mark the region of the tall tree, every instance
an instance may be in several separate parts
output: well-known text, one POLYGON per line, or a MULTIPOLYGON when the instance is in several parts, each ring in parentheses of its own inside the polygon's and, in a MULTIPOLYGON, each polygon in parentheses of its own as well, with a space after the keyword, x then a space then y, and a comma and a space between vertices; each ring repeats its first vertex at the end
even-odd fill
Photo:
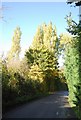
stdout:
POLYGON ((57 50, 58 49, 58 45, 59 41, 58 40, 56 26, 53 27, 52 22, 51 22, 47 25, 44 23, 40 26, 37 28, 37 31, 34 37, 33 42, 31 46, 33 47, 31 48, 38 49, 40 49, 38 48, 44 46, 48 49, 50 50, 48 51, 54 52, 55 51, 56 53, 55 48, 57 50))
POLYGON ((44 33, 44 45, 49 49, 50 49, 50 45, 52 33, 52 22, 51 22, 47 25, 46 30, 44 33))
POLYGON ((29 76, 38 80, 39 78, 41 81, 45 81, 48 87, 48 90, 54 90, 55 88, 54 83, 55 85, 56 74, 58 70, 58 51, 59 43, 57 35, 56 29, 55 25, 54 28, 51 21, 47 26, 45 23, 43 24, 39 27, 38 28, 35 36, 34 37, 33 42, 31 46, 28 51, 27 51, 25 55, 29 64, 30 64, 29 76))
POLYGON ((14 32, 14 34, 12 40, 12 45, 10 50, 8 54, 8 60, 15 59, 19 59, 19 55, 21 50, 20 44, 21 38, 21 32, 20 27, 17 27, 14 32))
POLYGON ((42 46, 43 42, 43 31, 41 26, 38 26, 36 33, 33 40, 32 47, 33 49, 37 49, 42 46))

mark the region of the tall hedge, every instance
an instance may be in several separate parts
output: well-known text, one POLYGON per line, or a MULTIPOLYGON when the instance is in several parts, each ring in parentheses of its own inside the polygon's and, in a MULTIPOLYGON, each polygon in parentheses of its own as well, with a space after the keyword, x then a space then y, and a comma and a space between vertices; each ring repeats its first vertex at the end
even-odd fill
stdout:
POLYGON ((71 32, 72 38, 73 36, 72 43, 70 43, 66 46, 65 53, 65 78, 66 76, 69 92, 69 100, 71 104, 71 105, 75 105, 76 109, 77 112, 79 117, 81 118, 81 114, 80 116, 81 110, 81 21, 78 22, 80 23, 76 23, 76 22, 72 20, 71 15, 71 14, 68 16, 67 17, 68 28, 67 29, 70 34, 71 32))

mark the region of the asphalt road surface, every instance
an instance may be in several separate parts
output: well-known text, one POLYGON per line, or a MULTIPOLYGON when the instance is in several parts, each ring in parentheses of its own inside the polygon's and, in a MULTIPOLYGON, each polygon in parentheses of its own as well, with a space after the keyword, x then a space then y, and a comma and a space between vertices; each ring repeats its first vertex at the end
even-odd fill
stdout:
POLYGON ((53 94, 48 96, 34 101, 20 106, 10 111, 9 111, 3 115, 3 118, 76 118, 74 111, 73 111, 68 102, 68 92, 66 91, 62 91, 60 92, 56 92, 53 94))

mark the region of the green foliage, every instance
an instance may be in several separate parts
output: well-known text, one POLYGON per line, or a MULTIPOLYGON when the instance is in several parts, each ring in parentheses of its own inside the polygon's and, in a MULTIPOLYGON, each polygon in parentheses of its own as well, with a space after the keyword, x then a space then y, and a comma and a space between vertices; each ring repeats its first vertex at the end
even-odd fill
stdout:
POLYGON ((81 115, 79 114, 81 111, 81 23, 80 21, 78 25, 75 21, 72 20, 71 15, 70 13, 70 15, 66 17, 66 18, 68 25, 68 29, 67 29, 72 35, 73 36, 72 43, 68 43, 67 47, 66 45, 65 53, 66 57, 65 55, 65 74, 67 81, 69 92, 69 97, 70 103, 76 106, 78 111, 78 115, 81 115))
POLYGON ((75 93, 74 85, 78 83, 79 77, 79 72, 78 74, 79 68, 79 60, 78 49, 77 48, 78 46, 75 40, 74 44, 70 45, 68 45, 66 51, 65 66, 65 74, 67 81, 67 82, 69 89, 69 97, 70 101, 74 101, 72 100, 76 99, 75 96, 74 91, 75 93))

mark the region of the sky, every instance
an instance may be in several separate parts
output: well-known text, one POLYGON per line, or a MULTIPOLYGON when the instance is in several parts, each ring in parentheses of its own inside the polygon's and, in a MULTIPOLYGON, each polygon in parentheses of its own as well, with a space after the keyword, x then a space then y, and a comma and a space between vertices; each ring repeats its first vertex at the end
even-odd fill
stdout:
POLYGON ((21 41, 22 55, 27 48, 31 45, 33 38, 36 32, 37 27, 43 23, 45 22, 47 24, 51 21, 53 25, 56 25, 58 37, 61 33, 65 33, 66 32, 67 24, 65 18, 65 16, 69 14, 71 11, 73 19, 76 21, 78 21, 79 17, 79 9, 78 7, 74 7, 70 5, 67 5, 66 2, 33 2, 4 2, 3 1, 2 6, 4 6, 4 10, 3 10, 2 14, 4 18, 4 20, 0 20, 0 35, 1 33, 0 40, 1 44, 0 45, 0 51, 4 51, 5 53, 10 49, 11 45, 12 38, 14 31, 17 26, 20 26, 22 33, 21 41))

